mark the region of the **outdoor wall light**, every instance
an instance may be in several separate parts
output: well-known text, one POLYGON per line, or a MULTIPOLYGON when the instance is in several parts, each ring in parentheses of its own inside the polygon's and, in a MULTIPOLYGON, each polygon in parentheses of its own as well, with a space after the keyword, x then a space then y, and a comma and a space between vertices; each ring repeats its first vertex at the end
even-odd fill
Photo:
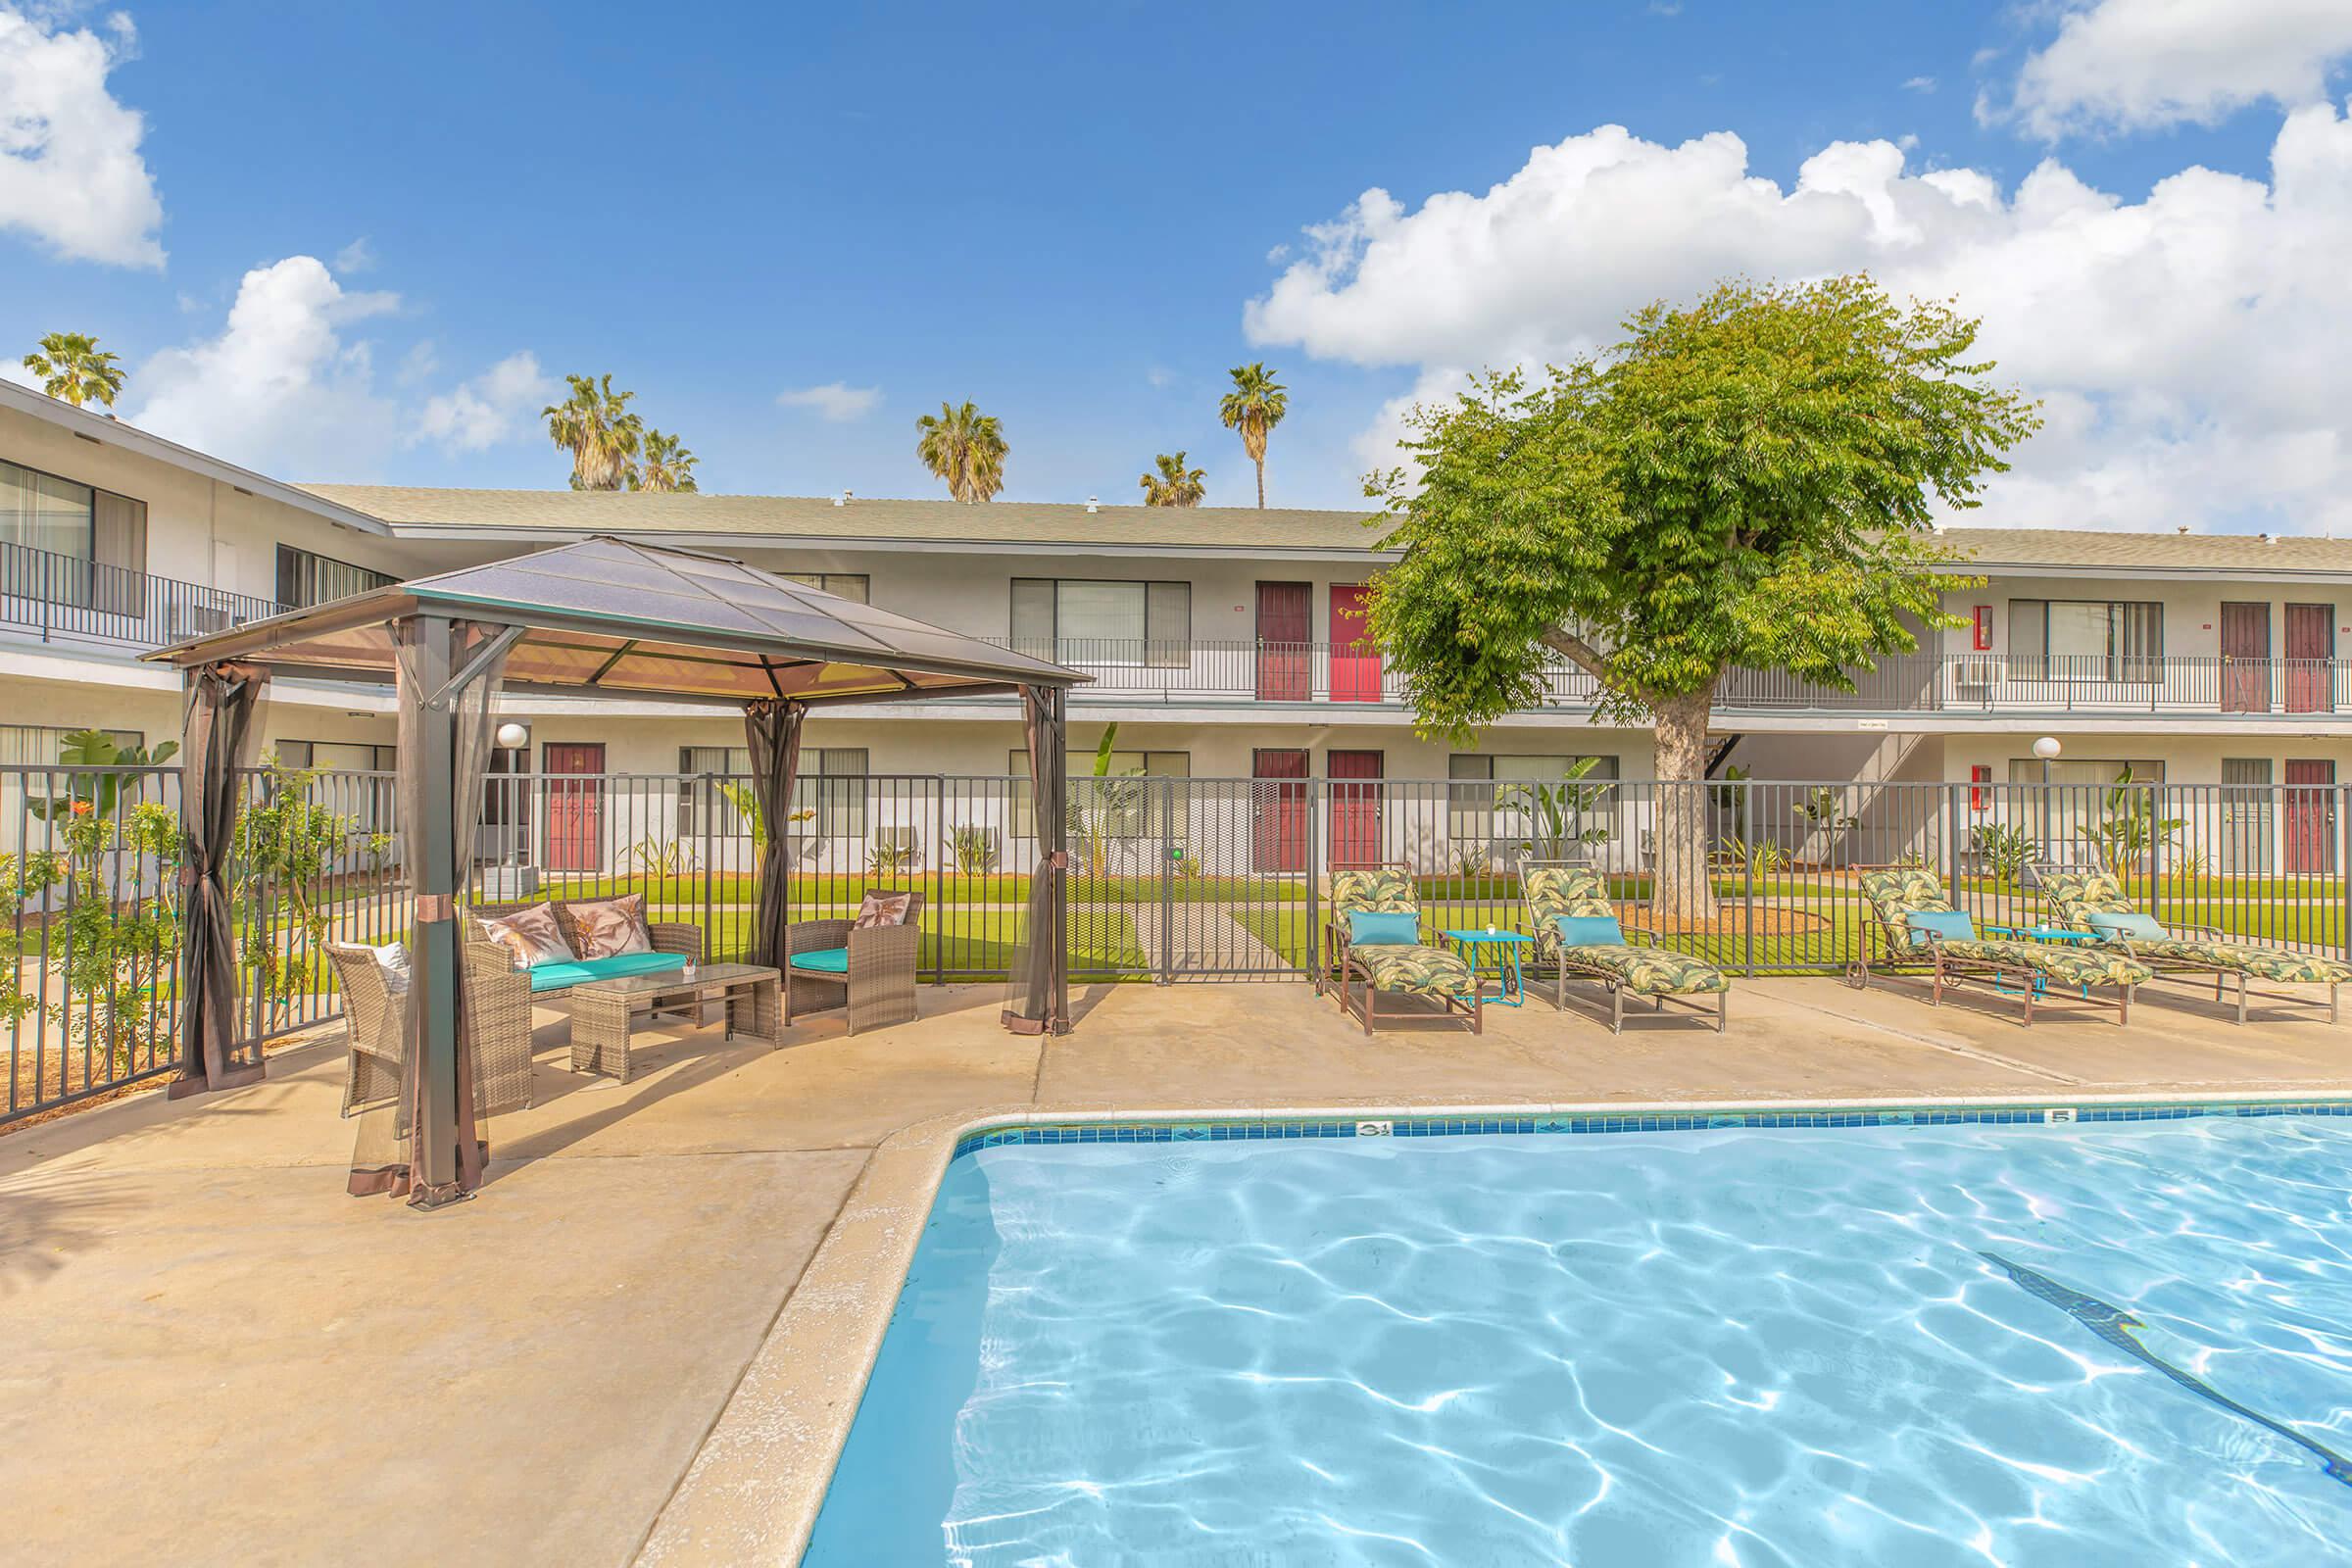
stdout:
POLYGON ((528 740, 528 730, 520 723, 509 722, 499 726, 495 734, 496 743, 501 749, 515 750, 524 747, 528 740))
POLYGON ((2059 739, 2049 736, 2044 736, 2034 741, 2032 749, 2034 756, 2045 762, 2055 760, 2061 753, 2062 749, 2059 739))

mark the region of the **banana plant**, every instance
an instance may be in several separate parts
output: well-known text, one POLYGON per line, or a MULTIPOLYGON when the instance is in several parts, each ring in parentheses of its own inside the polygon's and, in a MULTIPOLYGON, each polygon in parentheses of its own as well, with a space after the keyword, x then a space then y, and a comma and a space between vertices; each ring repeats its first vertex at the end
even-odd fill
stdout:
POLYGON ((1538 859, 1564 859, 1571 846, 1596 847, 1612 837, 1607 826, 1583 826, 1584 815, 1596 809, 1606 801, 1611 786, 1583 782, 1603 759, 1586 756, 1569 765, 1556 785, 1531 781, 1508 784, 1497 793, 1498 804, 1525 814, 1534 825, 1533 836, 1520 847, 1538 859))
POLYGON ((177 753, 178 743, 166 740, 151 751, 141 745, 123 749, 105 731, 84 728, 62 737, 59 763, 64 766, 122 769, 118 771, 70 775, 65 795, 26 801, 27 809, 40 821, 61 820, 79 803, 100 818, 113 821, 123 785, 141 782, 139 770, 162 765, 177 753))

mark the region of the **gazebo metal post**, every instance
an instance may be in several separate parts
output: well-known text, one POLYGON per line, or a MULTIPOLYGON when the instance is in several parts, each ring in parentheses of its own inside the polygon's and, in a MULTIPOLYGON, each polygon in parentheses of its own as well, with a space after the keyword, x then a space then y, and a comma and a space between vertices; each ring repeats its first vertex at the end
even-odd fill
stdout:
POLYGON ((432 700, 451 679, 454 622, 441 615, 416 619, 415 691, 405 689, 412 668, 402 669, 401 717, 412 729, 402 737, 404 768, 412 773, 416 819, 404 823, 414 902, 411 1006, 420 1017, 413 1153, 416 1167, 412 1203, 429 1208, 464 1197, 459 1184, 458 998, 460 948, 453 854, 443 852, 458 830, 452 791, 456 720, 452 703, 432 700))

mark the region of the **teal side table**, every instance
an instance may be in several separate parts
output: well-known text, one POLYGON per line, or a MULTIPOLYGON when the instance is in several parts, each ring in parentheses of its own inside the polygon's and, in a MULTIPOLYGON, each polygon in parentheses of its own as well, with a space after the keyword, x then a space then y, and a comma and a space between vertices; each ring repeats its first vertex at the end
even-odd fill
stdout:
POLYGON ((1497 1004, 1518 1007, 1524 1003, 1521 962, 1521 949, 1532 946, 1532 939, 1522 933, 1498 928, 1442 930, 1441 936, 1469 950, 1464 956, 1472 970, 1474 987, 1479 963, 1478 947, 1491 944, 1502 950, 1497 956, 1496 965, 1503 984, 1499 995, 1492 1000, 1497 1004), (1502 966, 1505 955, 1509 960, 1507 970, 1502 966))

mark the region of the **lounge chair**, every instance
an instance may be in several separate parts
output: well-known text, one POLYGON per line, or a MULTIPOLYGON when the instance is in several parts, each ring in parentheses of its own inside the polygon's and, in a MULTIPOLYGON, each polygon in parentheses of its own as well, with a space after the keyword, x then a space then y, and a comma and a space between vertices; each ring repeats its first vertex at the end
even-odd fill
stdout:
POLYGON ((2054 917, 2066 927, 2097 933, 2106 947, 2129 956, 2164 979, 2213 978, 2216 1001, 2223 1000, 2225 983, 2233 974, 2236 979, 2236 1023, 2246 1023, 2248 996, 2298 1004, 2306 999, 2275 991, 2248 993, 2249 978, 2273 984, 2327 985, 2329 1022, 2339 1020, 2338 987, 2352 976, 2352 965, 2326 956, 2236 940, 2215 927, 2149 921, 2158 934, 2144 935, 2132 929, 2139 912, 2107 871, 2044 866, 2038 872, 2039 889, 2054 917))
POLYGON ((1411 869, 1401 864, 1335 869, 1331 875, 1330 914, 1324 925, 1322 960, 1314 972, 1317 996, 1336 982, 1342 1011, 1360 1019, 1367 1036, 1375 1032, 1377 1018, 1408 1015, 1379 1012, 1377 999, 1382 992, 1418 996, 1439 1002, 1446 1013, 1461 1015, 1473 1035, 1483 1033, 1483 998, 1473 971, 1459 954, 1421 943, 1421 906, 1411 869), (1358 941, 1354 915, 1411 915, 1414 941, 1358 941), (1355 1000, 1356 981, 1361 981, 1361 1004, 1355 1000))
POLYGON ((1655 1010, 1663 1012, 1669 1001, 1704 1015, 1707 1005, 1687 999, 1711 995, 1716 1032, 1726 1030, 1731 980, 1705 959, 1659 945, 1655 931, 1640 926, 1621 927, 1619 942, 1563 944, 1560 922, 1563 918, 1618 921, 1602 871, 1586 863, 1523 860, 1520 879, 1539 969, 1547 964, 1554 968, 1554 1006, 1567 1011, 1568 982, 1572 976, 1600 982, 1608 999, 1612 1033, 1622 1032, 1625 995, 1651 997, 1655 1010), (1640 945, 1623 937, 1644 938, 1640 945))
POLYGON ((1927 961, 1932 973, 1932 1003, 1939 1006, 1944 987, 1976 979, 2022 998, 2025 1025, 2032 1026, 2036 998, 2046 986, 2076 989, 2084 1000, 2117 1008, 2119 1025, 2127 1024, 2134 988, 2154 977, 2147 965, 2112 950, 2031 940, 1987 940, 1977 936, 1973 921, 1952 904, 1937 874, 1915 866, 1865 871, 1859 881, 1871 918, 1865 929, 1863 956, 1848 965, 1847 981, 1858 989, 1868 986, 1875 949, 1888 969, 1927 961), (2113 988, 2120 992, 2114 1003, 2100 1003, 2092 991, 2113 988))
POLYGON ((917 1015, 916 986, 918 974, 922 894, 903 889, 869 889, 862 900, 906 893, 909 900, 899 924, 858 928, 854 917, 838 917, 794 922, 787 928, 783 1021, 789 1027, 797 1015, 838 1007, 844 1010, 849 1033, 912 1021, 917 1015))

